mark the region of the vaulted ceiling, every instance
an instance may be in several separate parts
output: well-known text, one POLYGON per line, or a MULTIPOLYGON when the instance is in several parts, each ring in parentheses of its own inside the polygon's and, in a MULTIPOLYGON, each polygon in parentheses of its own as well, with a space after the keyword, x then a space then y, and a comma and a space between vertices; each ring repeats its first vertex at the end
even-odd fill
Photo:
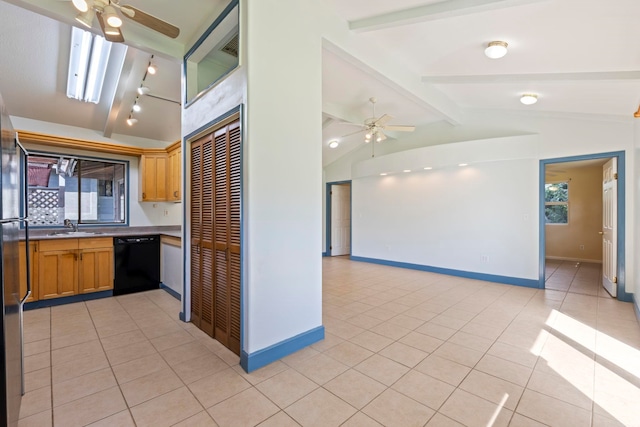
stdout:
MULTIPOLYGON (((323 50, 323 165, 363 145, 363 134, 342 137, 359 129, 343 121, 360 123, 372 114, 368 98, 377 97, 376 113, 394 115, 393 124, 415 124, 417 133, 439 121, 455 127, 476 111, 515 111, 524 114, 631 120, 640 102, 640 49, 637 42, 637 24, 640 20, 640 3, 636 0, 618 0, 614 3, 597 0, 394 0, 324 0, 348 25, 355 37, 375 47, 380 56, 406 69, 408 78, 420 84, 430 96, 418 96, 382 74, 331 49, 323 50), (495 40, 507 41, 510 50, 503 59, 490 59, 483 54, 486 44, 495 40), (523 106, 518 99, 522 93, 538 93, 538 104, 523 106), (342 144, 333 151, 326 144, 336 137, 342 144)), ((150 98, 141 101, 143 112, 137 125, 131 128, 124 125, 151 53, 162 71, 147 82, 153 93, 169 100, 180 101, 180 65, 182 56, 228 1, 184 0, 177 2, 159 2, 151 0, 128 0, 130 4, 179 27, 181 34, 174 41, 126 19, 122 32, 129 46, 121 73, 114 73, 107 85, 112 90, 98 106, 69 100, 64 95, 70 31, 75 12, 70 2, 62 0, 8 0, 0 3, 0 90, 12 115, 92 129, 96 132, 171 142, 180 137, 180 109, 177 103, 150 98)), ((391 138, 402 138, 403 134, 391 134, 391 138)))

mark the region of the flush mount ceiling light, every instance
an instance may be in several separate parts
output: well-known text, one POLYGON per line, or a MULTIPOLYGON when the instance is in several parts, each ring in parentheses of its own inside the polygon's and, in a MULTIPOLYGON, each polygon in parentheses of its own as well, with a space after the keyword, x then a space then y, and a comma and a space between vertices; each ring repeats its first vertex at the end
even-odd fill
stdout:
POLYGON ((339 142, 337 140, 333 140, 329 142, 328 146, 333 149, 333 148, 337 148, 339 146, 339 142))
POLYGON ((408 173, 412 171, 408 169, 406 169, 402 171, 405 173, 408 173))
POLYGON ((520 102, 525 105, 532 105, 536 103, 538 99, 538 95, 536 94, 523 94, 520 99, 520 102))
POLYGON ((503 41, 491 41, 485 50, 485 54, 488 58, 493 59, 498 59, 504 57, 507 53, 507 48, 508 44, 503 41))
POLYGON ((380 176, 385 176, 389 174, 386 173, 380 173, 380 176))
POLYGON ((466 163, 461 163, 457 166, 461 167, 465 167, 469 165, 466 163))

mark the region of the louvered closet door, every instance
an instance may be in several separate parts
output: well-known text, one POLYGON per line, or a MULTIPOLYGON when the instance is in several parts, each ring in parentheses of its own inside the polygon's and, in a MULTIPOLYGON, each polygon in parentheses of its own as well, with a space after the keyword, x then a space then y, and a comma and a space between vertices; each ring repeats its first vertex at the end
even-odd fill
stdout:
POLYGON ((192 322, 209 335, 213 337, 214 323, 213 290, 213 203, 211 197, 213 190, 213 147, 211 134, 192 144, 191 217, 191 298, 192 322))
POLYGON ((241 172, 240 151, 241 146, 239 122, 235 122, 217 131, 214 135, 215 147, 215 331, 215 337, 238 355, 240 351, 240 214, 240 176, 241 172))
POLYGON ((230 313, 229 348, 237 354, 240 354, 240 320, 241 316, 240 303, 241 262, 241 236, 240 232, 241 222, 241 138, 240 125, 239 121, 229 125, 229 212, 230 216, 229 241, 229 267, 230 313))

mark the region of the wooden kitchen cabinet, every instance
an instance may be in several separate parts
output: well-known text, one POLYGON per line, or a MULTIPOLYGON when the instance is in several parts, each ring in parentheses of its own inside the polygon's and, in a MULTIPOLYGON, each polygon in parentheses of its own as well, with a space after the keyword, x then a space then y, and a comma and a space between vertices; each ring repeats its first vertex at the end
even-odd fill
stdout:
MULTIPOLYGON (((38 301, 38 271, 37 264, 38 241, 30 241, 29 245, 30 257, 31 288, 32 291, 30 297, 25 301, 27 302, 38 301)), ((26 241, 19 241, 19 273, 20 293, 20 297, 25 296, 27 287, 26 263, 27 265, 26 245, 26 241)))
POLYGON ((48 299, 113 289, 113 244, 111 238, 87 238, 85 239, 65 239, 45 240, 39 241, 38 254, 38 293, 39 299, 48 299))
POLYGON ((161 153, 151 153, 142 155, 140 161, 139 173, 140 177, 140 201, 167 201, 167 170, 168 156, 166 152, 161 153))
POLYGON ((61 239, 57 240, 43 240, 39 242, 38 263, 38 294, 40 300, 74 295, 77 294, 78 284, 78 239, 61 239))
POLYGON ((114 255, 113 242, 112 238, 94 238, 90 239, 79 239, 79 267, 78 289, 79 293, 86 293, 102 291, 113 289, 114 271, 113 273, 114 265, 113 259, 114 255))
POLYGON ((179 143, 176 148, 170 150, 168 156, 168 200, 171 201, 177 202, 181 201, 181 148, 179 143))

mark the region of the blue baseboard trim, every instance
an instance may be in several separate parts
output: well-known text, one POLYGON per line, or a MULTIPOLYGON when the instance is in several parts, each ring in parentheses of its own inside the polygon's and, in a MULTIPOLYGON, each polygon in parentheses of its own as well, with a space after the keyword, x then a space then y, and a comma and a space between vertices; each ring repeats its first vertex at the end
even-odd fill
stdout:
POLYGON ((56 298, 25 303, 24 308, 25 311, 35 309, 55 306, 79 302, 105 298, 113 296, 113 290, 104 291, 58 298, 56 298))
POLYGON ((182 320, 180 321, 186 322, 185 317, 185 316, 184 312, 180 312, 179 315, 179 320, 182 320))
POLYGON ((267 365, 312 344, 324 339, 325 333, 324 326, 320 326, 263 349, 250 354, 242 351, 240 362, 241 367, 248 373, 267 365))
POLYGON ((324 252, 322 252, 322 257, 328 257, 329 255, 326 251, 324 252))
POLYGON ((349 258, 354 261, 358 261, 403 268, 418 270, 459 277, 492 282, 519 286, 539 289, 544 288, 544 284, 541 285, 538 279, 529 279, 496 275, 458 270, 423 265, 363 257, 355 256, 349 258))
POLYGON ((160 288, 162 289, 178 300, 181 301, 181 295, 177 292, 171 288, 166 285, 162 283, 160 283, 160 288))

